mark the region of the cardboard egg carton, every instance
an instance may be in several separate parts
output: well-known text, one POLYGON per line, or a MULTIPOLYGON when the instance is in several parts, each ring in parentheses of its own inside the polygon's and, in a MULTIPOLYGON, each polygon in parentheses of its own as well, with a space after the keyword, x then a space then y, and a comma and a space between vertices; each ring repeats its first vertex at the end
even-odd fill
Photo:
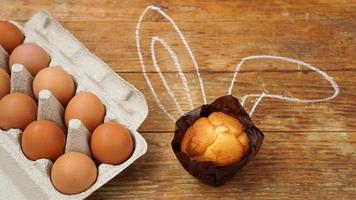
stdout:
MULTIPOLYGON (((0 199, 84 199, 130 165, 147 151, 147 144, 144 138, 136 131, 148 114, 147 104, 142 93, 111 70, 111 68, 85 48, 81 43, 46 12, 38 12, 22 27, 18 26, 23 32, 25 36, 25 43, 32 42, 42 47, 51 57, 50 66, 61 67, 72 76, 77 88, 76 92, 89 91, 97 95, 106 107, 105 122, 110 121, 118 122, 130 130, 135 144, 135 149, 133 155, 121 165, 99 164, 98 169, 98 178, 94 185, 84 192, 74 195, 65 195, 57 191, 52 184, 50 178, 50 172, 53 164, 50 160, 44 159, 33 161, 26 158, 22 152, 20 143, 22 131, 17 129, 13 129, 6 131, 0 130, 0 199)), ((79 151, 91 156, 89 144, 91 134, 80 121, 75 119, 70 121, 68 131, 63 121, 64 108, 48 90, 44 90, 39 93, 38 108, 38 119, 46 119, 56 122, 62 129, 67 130, 67 141, 65 151, 79 151)), ((21 92, 33 96, 32 87, 33 76, 20 64, 14 64, 11 70, 11 92, 21 92)), ((0 45, 0 66, 10 73, 7 63, 9 55, 0 45)))

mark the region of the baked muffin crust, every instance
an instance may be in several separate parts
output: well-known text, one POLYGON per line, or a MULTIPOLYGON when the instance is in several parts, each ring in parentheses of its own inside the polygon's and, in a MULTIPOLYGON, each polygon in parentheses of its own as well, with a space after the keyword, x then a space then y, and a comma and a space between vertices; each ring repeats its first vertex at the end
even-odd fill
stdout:
POLYGON ((214 112, 207 117, 201 117, 189 128, 183 138, 181 145, 181 150, 195 160, 201 162, 209 161, 219 166, 225 166, 240 161, 249 149, 249 142, 247 134, 244 132, 244 128, 239 120, 224 113, 220 112, 214 112))

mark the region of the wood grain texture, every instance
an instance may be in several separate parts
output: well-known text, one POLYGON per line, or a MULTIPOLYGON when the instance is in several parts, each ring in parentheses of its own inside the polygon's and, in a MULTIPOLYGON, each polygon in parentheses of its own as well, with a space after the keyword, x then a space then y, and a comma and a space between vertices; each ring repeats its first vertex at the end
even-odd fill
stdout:
POLYGON ((356 178, 355 170, 356 142, 355 132, 303 132, 267 132, 265 141, 257 157, 237 174, 232 180, 225 185, 217 188, 200 183, 186 172, 176 160, 170 148, 170 143, 173 133, 161 133, 157 134, 151 133, 144 134, 150 147, 147 155, 141 158, 128 169, 95 193, 88 199, 125 199, 129 198, 136 199, 189 199, 196 198, 201 199, 205 198, 214 199, 340 199, 352 199, 356 191, 354 185, 356 178))
MULTIPOLYGON (((340 95, 336 98, 327 102, 315 103, 305 103, 289 102, 273 99, 264 99, 256 110, 253 120, 262 130, 269 131, 356 131, 356 118, 355 113, 350 111, 356 110, 356 103, 349 100, 354 98, 356 93, 356 87, 351 83, 356 72, 329 72, 329 74, 335 78, 341 89, 340 95)), ((304 99, 317 99, 330 96, 333 91, 325 80, 318 81, 316 73, 312 72, 305 74, 301 72, 264 72, 260 75, 256 72, 250 72, 246 73, 242 73, 233 94, 240 97, 246 94, 259 92, 263 91, 264 86, 270 93, 287 95, 304 99), (259 76, 263 76, 264 83, 259 83, 259 76), (301 75, 304 77, 294 81, 290 81, 301 75)), ((146 94, 149 104, 150 113, 154 113, 149 116, 141 127, 139 131, 174 131, 174 123, 162 123, 162 121, 170 122, 170 120, 159 108, 155 102, 151 93, 145 82, 144 77, 131 73, 125 73, 120 75, 130 81, 146 94)), ((218 96, 226 95, 227 88, 231 81, 232 73, 203 73, 202 76, 206 79, 205 85, 209 102, 211 102, 218 96)), ((175 80, 179 79, 178 74, 164 73, 172 89, 181 103, 184 111, 188 111, 190 108, 180 82, 175 80)), ((164 89, 159 77, 156 73, 148 74, 152 79, 153 84, 162 99, 164 105, 171 111, 175 117, 179 116, 177 109, 164 89)), ((199 86, 194 73, 186 73, 187 79, 193 82, 191 89, 195 107, 199 106, 202 102, 199 86)), ((250 108, 248 103, 246 109, 250 108)))
MULTIPOLYGON (((28 0, 22 1, 0 0, 0 18, 25 22, 39 9, 46 9, 66 28, 94 53, 107 63, 126 80, 133 84, 145 94, 149 105, 150 114, 140 129, 150 146, 147 154, 136 162, 121 174, 92 195, 90 199, 206 199, 353 199, 356 193, 356 100, 356 2, 351 0, 284 1, 280 0, 239 1, 231 0, 217 1, 199 0, 144 1, 140 0, 108 1, 93 0, 63 1, 28 0), (334 78, 340 88, 339 96, 327 102, 315 103, 296 103, 266 98, 260 104, 253 117, 255 124, 266 133, 266 139, 258 156, 235 176, 233 180, 218 188, 203 185, 193 178, 180 166, 171 149, 170 143, 173 136, 174 124, 157 106, 142 74, 136 48, 135 31, 138 18, 148 4, 159 6, 173 18, 185 36, 200 67, 209 102, 226 93, 237 64, 246 56, 265 54, 289 57, 300 60, 318 67, 334 78)), ((331 95, 333 90, 317 73, 297 65, 273 60, 246 61, 235 84, 233 94, 238 97, 251 93, 264 91, 305 99, 315 99, 324 98, 331 95)), ((203 104, 198 83, 191 61, 170 24, 156 12, 148 12, 144 19, 141 36, 143 55, 146 62, 148 74, 166 107, 176 118, 180 115, 164 89, 157 73, 152 66, 149 44, 151 37, 157 35, 167 40, 178 56, 188 79, 193 99, 194 107, 203 104)), ((183 86, 168 54, 162 46, 157 46, 156 51, 157 58, 163 73, 176 95, 184 111, 191 110, 183 91, 183 86)))

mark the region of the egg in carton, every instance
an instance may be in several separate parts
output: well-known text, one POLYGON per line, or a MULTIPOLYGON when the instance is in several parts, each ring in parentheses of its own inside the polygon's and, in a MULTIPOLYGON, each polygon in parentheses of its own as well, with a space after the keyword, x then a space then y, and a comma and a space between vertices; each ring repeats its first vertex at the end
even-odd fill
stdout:
MULTIPOLYGON (((18 129, 11 129, 7 131, 0 130, 0 199, 84 199, 130 165, 147 151, 147 144, 144 138, 136 131, 148 114, 148 108, 143 94, 112 71, 110 67, 94 55, 47 13, 42 11, 36 14, 22 27, 15 23, 23 32, 25 36, 25 43, 32 42, 43 48, 51 58, 50 66, 61 67, 71 75, 76 84, 76 92, 89 91, 97 95, 105 106, 106 110, 105 122, 112 121, 118 122, 130 130, 135 145, 134 152, 128 160, 119 165, 99 164, 98 169, 98 176, 96 182, 87 190, 81 193, 73 195, 66 195, 57 191, 51 183, 50 173, 53 162, 47 159, 32 161, 26 158, 21 149, 20 143, 22 131, 18 129)), ((91 134, 79 119, 70 120, 68 130, 65 126, 63 120, 64 108, 50 91, 42 90, 39 95, 37 119, 47 119, 55 122, 63 129, 67 131, 67 138, 65 152, 75 151, 84 153, 92 158, 89 143, 91 134)), ((33 77, 22 64, 14 64, 11 68, 11 92, 21 92, 33 96, 32 87, 33 77)), ((0 65, 9 73, 8 59, 9 55, 0 45, 0 65)))

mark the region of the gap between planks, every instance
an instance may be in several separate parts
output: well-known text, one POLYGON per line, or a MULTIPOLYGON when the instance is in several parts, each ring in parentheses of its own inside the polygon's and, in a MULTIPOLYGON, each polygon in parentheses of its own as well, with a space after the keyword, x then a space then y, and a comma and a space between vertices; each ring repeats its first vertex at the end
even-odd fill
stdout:
MULTIPOLYGON (((309 70, 245 70, 238 72, 242 74, 245 73, 264 72, 268 73, 270 72, 289 73, 296 73, 300 72, 305 73, 316 73, 315 71, 309 70)), ((356 69, 348 68, 344 69, 340 69, 322 70, 325 72, 356 72, 356 69)), ((211 73, 209 74, 217 73, 215 74, 226 73, 233 73, 237 71, 227 71, 229 70, 224 71, 221 70, 217 71, 203 70, 205 69, 199 71, 202 73, 207 74, 211 73)), ((116 68, 112 68, 117 74, 142 74, 142 72, 140 71, 115 71, 114 69, 116 68)), ((162 71, 162 73, 170 74, 174 74, 179 72, 173 71, 162 71)), ((156 74, 159 72, 151 71, 147 71, 146 74, 156 74)), ((189 70, 187 71, 182 71, 185 73, 197 73, 193 70, 189 70)))
MULTIPOLYGON (((335 131, 328 131, 322 130, 318 131, 312 130, 314 131, 302 131, 304 130, 298 131, 278 131, 269 130, 265 131, 261 131, 264 133, 356 133, 356 129, 355 131, 339 131, 341 130, 335 131)), ((139 130, 140 133, 145 134, 155 134, 153 133, 162 134, 170 134, 174 133, 174 130, 170 130, 150 131, 143 131, 139 130)))

